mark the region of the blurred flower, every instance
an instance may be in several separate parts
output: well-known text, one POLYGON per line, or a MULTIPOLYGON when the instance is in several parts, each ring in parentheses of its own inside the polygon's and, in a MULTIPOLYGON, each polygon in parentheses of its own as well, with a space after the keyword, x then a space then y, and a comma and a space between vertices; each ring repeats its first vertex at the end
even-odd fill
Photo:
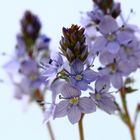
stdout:
POLYGON ((27 46, 27 50, 29 51, 31 46, 34 44, 37 38, 40 31, 41 26, 41 22, 40 22, 39 18, 30 11, 26 11, 24 14, 23 18, 21 20, 21 28, 23 35, 22 33, 26 46, 27 46))
POLYGON ((41 75, 42 78, 46 80, 44 81, 47 82, 52 83, 55 78, 57 78, 58 73, 62 71, 63 69, 63 59, 61 55, 59 54, 61 53, 56 53, 50 58, 43 58, 42 63, 41 61, 41 66, 43 69, 41 75))

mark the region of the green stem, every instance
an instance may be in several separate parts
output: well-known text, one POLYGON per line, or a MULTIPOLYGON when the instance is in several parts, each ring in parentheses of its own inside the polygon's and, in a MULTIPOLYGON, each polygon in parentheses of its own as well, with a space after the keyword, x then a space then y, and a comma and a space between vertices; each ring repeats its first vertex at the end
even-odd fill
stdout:
POLYGON ((80 121, 78 122, 79 132, 80 140, 84 140, 84 136, 83 127, 83 120, 84 114, 82 114, 81 117, 80 121))
POLYGON ((134 140, 136 140, 134 128, 134 126, 131 120, 127 105, 126 98, 126 93, 125 88, 121 88, 120 91, 120 95, 123 107, 125 115, 125 119, 127 126, 129 129, 131 135, 131 139, 134 140))

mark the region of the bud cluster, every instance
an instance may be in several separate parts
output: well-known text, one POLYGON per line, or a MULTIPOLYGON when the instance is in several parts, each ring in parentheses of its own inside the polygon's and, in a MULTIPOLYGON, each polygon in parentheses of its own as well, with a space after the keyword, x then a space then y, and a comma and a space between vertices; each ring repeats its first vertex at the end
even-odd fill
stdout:
POLYGON ((84 28, 80 28, 80 27, 76 25, 73 25, 69 28, 64 28, 62 29, 63 33, 63 34, 62 38, 60 42, 61 48, 62 53, 66 56, 67 59, 70 63, 77 58, 78 59, 82 61, 83 62, 85 61, 88 55, 88 48, 85 43, 85 41, 84 28))

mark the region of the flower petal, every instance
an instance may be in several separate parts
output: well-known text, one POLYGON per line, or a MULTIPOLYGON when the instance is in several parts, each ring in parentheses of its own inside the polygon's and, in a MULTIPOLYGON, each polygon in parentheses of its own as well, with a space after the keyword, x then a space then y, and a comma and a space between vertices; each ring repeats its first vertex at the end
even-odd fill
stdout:
POLYGON ((105 39, 103 36, 100 36, 96 38, 95 42, 91 51, 94 53, 97 52, 95 53, 100 52, 104 51, 104 49, 107 43, 106 37, 105 39))
POLYGON ((110 16, 104 16, 103 20, 100 22, 99 26, 99 30, 104 34, 112 33, 113 32, 117 31, 118 27, 116 20, 110 16))
POLYGON ((118 89, 121 89, 119 88, 123 87, 123 81, 122 76, 118 73, 114 74, 111 76, 111 82, 114 87, 118 89))
POLYGON ((65 117, 63 116, 67 115, 67 111, 69 104, 69 100, 65 100, 60 102, 56 105, 54 112, 54 116, 53 117, 54 119, 60 117, 65 117))
POLYGON ((61 92, 63 96, 63 97, 68 98, 75 97, 79 97, 81 95, 81 91, 75 87, 68 83, 67 83, 63 85, 62 88, 61 92))
POLYGON ((88 83, 86 81, 82 80, 81 81, 77 81, 77 82, 75 86, 79 88, 80 90, 84 90, 84 91, 88 89, 88 83))
POLYGON ((95 81, 98 77, 98 73, 92 70, 85 70, 83 73, 83 79, 90 83, 90 82, 95 81))
POLYGON ((55 102, 56 98, 56 96, 60 93, 61 93, 62 86, 66 83, 65 82, 60 80, 56 80, 56 81, 52 83, 50 88, 52 92, 52 102, 55 102))
POLYGON ((80 119, 81 115, 81 112, 79 108, 77 107, 79 106, 73 105, 68 111, 68 113, 67 113, 69 121, 73 124, 77 123, 80 119))
POLYGON ((55 105, 53 104, 51 104, 49 108, 48 106, 46 110, 44 113, 44 122, 46 122, 47 123, 52 115, 53 115, 55 109, 55 105))
POLYGON ((95 83, 95 88, 97 92, 105 92, 109 90, 110 86, 110 77, 108 76, 101 76, 95 83))
POLYGON ((99 108, 100 108, 109 114, 113 114, 115 110, 116 112, 117 108, 115 104, 112 100, 108 99, 104 100, 102 99, 98 104, 99 108))
POLYGON ((78 74, 82 73, 82 72, 84 68, 84 66, 82 62, 78 59, 77 59, 73 61, 71 67, 71 73, 74 74, 78 74))
POLYGON ((126 45, 130 42, 133 41, 134 36, 133 33, 128 32, 126 31, 122 31, 124 32, 119 32, 119 35, 118 33, 117 38, 120 43, 121 44, 126 45))
POLYGON ((101 53, 99 57, 100 61, 103 65, 107 65, 113 63, 116 56, 116 55, 113 54, 109 52, 103 52, 105 53, 101 53))
POLYGON ((79 103, 78 104, 80 108, 81 112, 85 113, 89 113, 97 111, 96 110, 96 106, 94 102, 88 97, 83 97, 79 99, 79 103))
POLYGON ((118 52, 120 48, 120 46, 118 42, 112 41, 114 42, 109 42, 106 47, 107 51, 111 52, 110 53, 114 54, 118 53, 118 52))

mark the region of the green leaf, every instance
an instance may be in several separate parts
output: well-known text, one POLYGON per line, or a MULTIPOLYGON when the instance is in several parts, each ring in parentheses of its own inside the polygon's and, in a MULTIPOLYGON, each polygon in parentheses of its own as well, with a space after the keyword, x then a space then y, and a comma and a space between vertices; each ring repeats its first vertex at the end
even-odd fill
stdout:
POLYGON ((126 87, 125 88, 126 93, 132 93, 136 91, 138 91, 138 89, 134 89, 130 86, 126 87))

